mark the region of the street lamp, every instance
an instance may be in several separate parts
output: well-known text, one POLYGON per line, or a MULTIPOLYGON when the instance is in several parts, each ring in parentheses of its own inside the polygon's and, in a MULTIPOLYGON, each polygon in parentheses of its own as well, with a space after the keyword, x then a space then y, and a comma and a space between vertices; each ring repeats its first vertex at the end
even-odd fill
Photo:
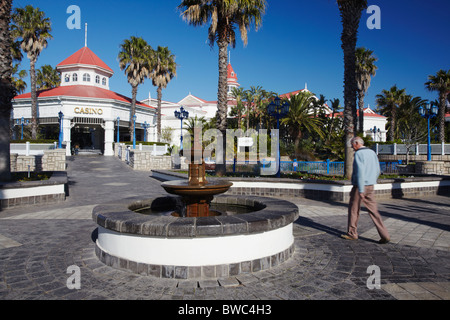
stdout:
MULTIPOLYGON (((277 122, 277 129, 279 132, 279 120, 287 115, 289 111, 290 104, 286 101, 282 103, 281 102, 281 98, 277 97, 268 105, 268 114, 271 116, 276 118, 277 122)), ((281 172, 280 149, 280 142, 278 141, 277 151, 278 161, 278 171, 277 169, 276 177, 280 177, 281 172)))
POLYGON ((136 149, 136 115, 133 115, 132 120, 133 118, 133 149, 136 149))
POLYGON ((376 142, 376 134, 378 133, 380 136, 381 131, 380 129, 375 126, 374 125, 373 130, 371 127, 370 132, 373 133, 374 139, 373 141, 376 142))
POLYGON ((430 119, 434 117, 438 114, 438 107, 435 105, 431 106, 430 104, 427 104, 425 109, 422 105, 419 109, 419 114, 423 117, 427 119, 428 138, 427 141, 427 161, 431 161, 431 151, 430 130, 430 119))
POLYGON ((24 126, 28 125, 29 124, 29 120, 25 120, 23 116, 21 119, 17 119, 16 122, 16 124, 21 126, 21 140, 23 140, 23 132, 24 126))
POLYGON ((143 127, 144 131, 144 142, 148 141, 147 140, 147 130, 150 126, 150 124, 149 124, 145 121, 141 126, 143 127))
POLYGON ((181 120, 181 125, 180 144, 180 150, 183 150, 183 132, 182 134, 183 126, 183 120, 189 118, 189 112, 185 110, 183 106, 181 106, 180 109, 180 111, 174 111, 174 116, 180 120, 181 120))
POLYGON ((117 120, 117 138, 116 136, 117 143, 119 143, 120 137, 120 117, 117 117, 116 122, 117 120))
POLYGON ((61 110, 58 114, 60 130, 59 133, 59 137, 58 148, 60 149, 62 148, 63 132, 63 119, 64 115, 61 110))

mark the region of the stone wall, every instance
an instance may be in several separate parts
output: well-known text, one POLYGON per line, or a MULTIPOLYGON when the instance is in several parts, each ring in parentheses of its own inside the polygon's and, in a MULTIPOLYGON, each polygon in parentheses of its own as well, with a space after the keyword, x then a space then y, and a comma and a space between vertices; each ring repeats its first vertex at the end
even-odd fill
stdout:
POLYGON ((151 152, 147 151, 135 150, 130 150, 129 165, 135 170, 145 171, 156 170, 168 170, 172 169, 172 156, 152 156, 151 152))
POLYGON ((415 169, 415 173, 426 174, 446 175, 450 175, 450 162, 438 161, 425 161, 423 162, 416 162, 415 169))
POLYGON ((14 153, 10 155, 11 172, 26 172, 30 169, 30 172, 53 171, 66 171, 66 155, 64 149, 57 149, 55 150, 49 150, 44 151, 44 155, 19 155, 14 153))

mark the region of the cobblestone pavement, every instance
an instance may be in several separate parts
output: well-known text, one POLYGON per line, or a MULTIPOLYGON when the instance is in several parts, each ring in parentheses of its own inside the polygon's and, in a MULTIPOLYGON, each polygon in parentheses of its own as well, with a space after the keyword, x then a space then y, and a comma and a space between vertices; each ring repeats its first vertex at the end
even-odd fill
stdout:
POLYGON ((413 299, 450 300, 450 197, 437 196, 420 199, 380 200, 380 211, 392 237, 390 244, 379 245, 377 232, 368 216, 363 210, 359 224, 360 239, 356 241, 343 240, 339 236, 346 230, 347 208, 345 204, 323 202, 304 199, 287 199, 299 205, 300 217, 294 225, 295 251, 293 257, 283 264, 270 270, 223 279, 201 281, 164 279, 138 275, 108 267, 99 262, 94 253, 95 225, 91 218, 92 209, 96 204, 138 195, 156 195, 165 194, 158 181, 151 178, 148 173, 134 172, 117 158, 81 156, 68 159, 69 195, 64 203, 50 206, 44 205, 0 211, 0 300, 67 300, 92 299, 213 300, 348 300, 352 299, 373 300, 413 299), (70 266, 78 266, 81 273, 81 288, 68 289, 68 280, 72 274, 70 266), (378 266, 382 288, 368 289, 375 284, 370 266, 378 266))

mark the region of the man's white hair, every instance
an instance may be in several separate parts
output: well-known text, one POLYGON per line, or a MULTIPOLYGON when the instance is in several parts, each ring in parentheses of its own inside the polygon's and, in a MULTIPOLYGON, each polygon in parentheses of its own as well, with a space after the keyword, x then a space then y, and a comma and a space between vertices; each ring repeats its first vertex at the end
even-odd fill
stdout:
POLYGON ((355 137, 353 137, 350 142, 351 142, 352 145, 354 143, 357 142, 361 145, 364 145, 364 141, 361 137, 357 136, 355 137))

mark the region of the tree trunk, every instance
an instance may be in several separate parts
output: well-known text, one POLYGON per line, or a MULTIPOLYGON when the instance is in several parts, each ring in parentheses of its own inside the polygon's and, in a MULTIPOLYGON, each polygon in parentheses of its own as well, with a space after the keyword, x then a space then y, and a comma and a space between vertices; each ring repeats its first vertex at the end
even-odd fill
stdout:
POLYGON ((34 57, 30 59, 30 71, 31 93, 31 111, 32 115, 31 124, 31 130, 32 140, 38 139, 37 138, 38 125, 37 98, 36 77, 35 65, 37 59, 34 57))
POLYGON ((396 117, 396 105, 394 104, 391 109, 391 116, 389 132, 389 139, 390 141, 394 141, 395 139, 395 133, 396 117))
POLYGON ((161 132, 161 110, 162 92, 162 88, 159 86, 157 89, 157 101, 158 99, 157 106, 157 141, 160 142, 161 132))
POLYGON ((358 91, 358 100, 359 118, 359 125, 358 132, 360 133, 364 133, 364 104, 365 92, 363 91, 358 91))
POLYGON ((439 96, 439 109, 438 113, 439 127, 439 139, 440 143, 445 142, 445 122, 446 102, 446 92, 442 92, 439 96))
MULTIPOLYGON (((217 176, 224 176, 226 173, 226 140, 227 118, 227 77, 228 43, 225 37, 218 41, 219 53, 219 71, 218 94, 218 101, 216 117, 216 123, 217 129, 221 132, 222 136, 222 150, 216 151, 216 161, 215 172, 217 176)), ((220 149, 220 146, 217 147, 220 149)))
POLYGON ((129 129, 130 135, 130 141, 133 141, 134 137, 134 133, 135 129, 133 118, 136 112, 136 105, 137 89, 138 89, 136 84, 136 86, 132 86, 132 100, 130 112, 130 125, 129 129))
POLYGON ((10 119, 12 107, 12 100, 14 96, 14 91, 11 80, 12 70, 12 61, 10 45, 10 36, 9 27, 12 3, 12 0, 0 0, 0 181, 7 181, 11 179, 10 162, 10 119))
POLYGON ((344 53, 344 120, 345 142, 345 151, 344 174, 347 179, 351 177, 353 169, 353 162, 354 154, 349 140, 355 136, 355 127, 354 122, 356 114, 357 85, 356 78, 356 51, 357 34, 363 6, 361 1, 357 0, 350 1, 346 1, 338 1, 340 13, 341 13, 343 29, 341 37, 343 53, 344 53))

